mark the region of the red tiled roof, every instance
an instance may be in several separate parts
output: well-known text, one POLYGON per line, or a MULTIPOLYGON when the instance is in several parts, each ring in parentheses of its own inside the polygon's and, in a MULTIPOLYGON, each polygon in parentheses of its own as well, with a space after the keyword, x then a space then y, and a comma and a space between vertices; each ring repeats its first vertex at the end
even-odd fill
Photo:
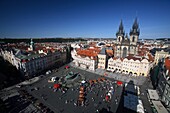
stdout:
POLYGON ((152 62, 154 61, 154 57, 149 53, 148 55, 149 59, 149 61, 153 61, 152 62))
POLYGON ((128 60, 133 59, 134 61, 138 60, 141 61, 141 58, 139 58, 132 56, 128 56, 126 57, 128 60))
POLYGON ((120 58, 121 61, 125 60, 123 59, 125 58, 120 58))
POLYGON ((113 60, 119 59, 117 57, 113 57, 113 60))
POLYGON ((167 70, 168 68, 169 72, 169 76, 170 75, 170 59, 168 58, 166 58, 165 61, 165 66, 167 70))
MULTIPOLYGON (((113 61, 114 60, 120 59, 117 57, 113 57, 113 61)), ((125 60, 123 59, 125 58, 120 58, 121 61, 125 60)))
POLYGON ((92 56, 94 60, 95 59, 96 59, 98 54, 100 51, 101 50, 95 49, 88 49, 86 50, 78 50, 77 53, 78 55, 91 58, 92 56))
POLYGON ((114 54, 113 50, 106 50, 106 52, 109 56, 113 56, 114 54))

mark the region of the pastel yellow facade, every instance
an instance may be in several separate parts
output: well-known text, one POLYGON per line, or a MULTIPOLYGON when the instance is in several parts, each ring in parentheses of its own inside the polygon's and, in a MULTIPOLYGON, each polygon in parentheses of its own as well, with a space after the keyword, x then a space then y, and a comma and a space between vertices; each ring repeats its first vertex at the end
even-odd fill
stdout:
POLYGON ((107 56, 106 55, 98 54, 98 68, 105 69, 106 67, 106 63, 107 57, 106 59, 107 56))

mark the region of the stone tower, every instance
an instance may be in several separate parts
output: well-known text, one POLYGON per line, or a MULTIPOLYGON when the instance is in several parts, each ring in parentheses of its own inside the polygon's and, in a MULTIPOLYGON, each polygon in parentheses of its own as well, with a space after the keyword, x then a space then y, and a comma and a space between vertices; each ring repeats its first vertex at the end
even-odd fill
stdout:
POLYGON ((130 34, 130 54, 137 54, 137 50, 138 52, 137 48, 137 44, 139 37, 140 32, 139 25, 137 21, 137 18, 136 18, 133 25, 131 30, 130 31, 129 36, 130 34))
POLYGON ((33 49, 35 49, 33 40, 31 38, 30 46, 30 50, 33 51, 35 50, 33 49))
POLYGON ((125 35, 123 26, 122 19, 119 26, 119 29, 116 34, 117 40, 117 44, 121 44, 124 39, 124 35, 125 35))
POLYGON ((130 31, 129 36, 130 34, 130 45, 137 45, 138 40, 140 32, 139 25, 137 22, 137 18, 136 18, 133 25, 131 30, 130 31))

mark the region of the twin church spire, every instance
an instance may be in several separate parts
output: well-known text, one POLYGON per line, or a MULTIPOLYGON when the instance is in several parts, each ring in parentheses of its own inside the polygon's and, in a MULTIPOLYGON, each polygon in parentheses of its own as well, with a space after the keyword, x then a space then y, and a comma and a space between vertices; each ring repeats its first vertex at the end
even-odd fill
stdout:
POLYGON ((138 18, 136 18, 133 24, 131 29, 130 30, 129 34, 130 36, 130 40, 129 40, 127 32, 125 37, 125 33, 122 20, 121 21, 119 27, 119 28, 116 34, 117 40, 117 44, 124 44, 126 41, 126 44, 135 45, 136 47, 137 44, 140 32, 139 25, 137 19, 138 18))
POLYGON ((137 21, 137 18, 136 18, 132 27, 132 29, 131 29, 129 34, 132 35, 134 34, 139 36, 140 32, 139 25, 137 21))
POLYGON ((123 25, 122 18, 120 23, 118 33, 117 31, 116 36, 120 35, 123 36, 125 35, 125 33, 123 25))
MULTIPOLYGON (((137 18, 136 18, 133 24, 132 29, 131 29, 129 34, 130 36, 133 35, 138 35, 139 37, 140 32, 139 25, 137 21, 137 18)), ((123 25, 122 18, 119 26, 119 29, 116 34, 117 38, 119 36, 124 36, 125 34, 124 28, 123 25)))

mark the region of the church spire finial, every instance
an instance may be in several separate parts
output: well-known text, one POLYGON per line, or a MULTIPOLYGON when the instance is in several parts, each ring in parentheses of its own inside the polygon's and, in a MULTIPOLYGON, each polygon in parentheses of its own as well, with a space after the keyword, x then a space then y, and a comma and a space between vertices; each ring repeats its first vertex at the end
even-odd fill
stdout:
POLYGON ((119 30, 123 30, 123 25, 122 18, 119 26, 119 30))
POLYGON ((134 34, 139 35, 140 32, 139 27, 137 20, 137 17, 136 17, 131 30, 130 33, 130 35, 134 34))
POLYGON ((118 32, 117 31, 116 36, 121 35, 123 35, 124 37, 125 32, 124 34, 124 29, 122 19, 121 19, 118 32))

